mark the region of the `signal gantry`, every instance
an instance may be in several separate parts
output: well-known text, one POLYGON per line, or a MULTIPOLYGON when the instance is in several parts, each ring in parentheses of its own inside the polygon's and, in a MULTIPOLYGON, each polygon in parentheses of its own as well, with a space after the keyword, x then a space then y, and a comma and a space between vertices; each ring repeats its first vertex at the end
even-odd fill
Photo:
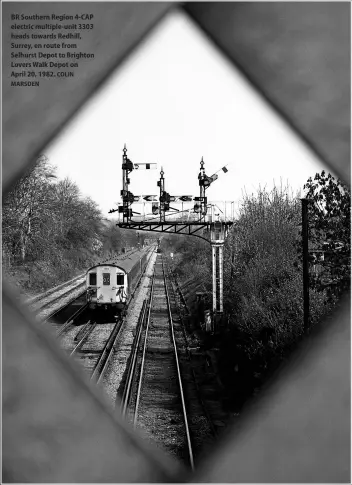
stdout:
POLYGON ((213 314, 213 321, 223 314, 223 251, 225 239, 231 226, 234 222, 234 202, 225 203, 225 211, 221 210, 217 203, 209 203, 205 192, 218 177, 218 171, 228 172, 226 166, 222 168, 209 177, 205 173, 205 164, 202 156, 200 164, 200 171, 198 176, 199 188, 199 196, 183 195, 172 196, 166 190, 165 174, 162 166, 157 184, 159 188, 159 195, 134 195, 129 189, 131 172, 135 169, 157 169, 157 163, 132 163, 127 156, 127 149, 125 144, 123 151, 122 162, 122 188, 121 192, 122 204, 119 204, 118 209, 111 209, 109 213, 118 212, 122 219, 117 225, 121 228, 135 230, 189 235, 199 237, 211 244, 212 248, 213 302, 212 306, 213 314), (144 205, 152 203, 152 218, 132 210, 132 204, 138 202, 144 205), (182 204, 181 210, 170 206, 170 203, 182 204), (184 204, 188 205, 194 201, 193 208, 184 210, 184 204), (203 237, 206 234, 210 234, 210 238, 203 237))

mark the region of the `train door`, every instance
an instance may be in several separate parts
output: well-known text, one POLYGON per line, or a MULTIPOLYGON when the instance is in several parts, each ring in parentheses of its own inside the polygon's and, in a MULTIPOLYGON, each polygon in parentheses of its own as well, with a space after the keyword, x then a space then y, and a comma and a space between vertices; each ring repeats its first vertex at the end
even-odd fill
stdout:
POLYGON ((116 301, 119 304, 124 304, 126 303, 127 291, 127 277, 128 276, 123 273, 117 272, 116 277, 116 284, 117 288, 116 301))
POLYGON ((101 280, 100 291, 103 297, 101 303, 108 303, 115 302, 116 290, 111 288, 116 287, 115 280, 115 276, 116 272, 115 268, 111 267, 103 267, 101 274, 101 280))

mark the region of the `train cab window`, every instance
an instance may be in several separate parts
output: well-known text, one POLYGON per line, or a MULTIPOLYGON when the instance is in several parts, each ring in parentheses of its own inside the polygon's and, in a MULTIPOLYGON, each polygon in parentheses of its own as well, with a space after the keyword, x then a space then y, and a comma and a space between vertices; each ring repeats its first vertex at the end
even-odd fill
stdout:
POLYGON ((110 273, 103 273, 103 285, 110 285, 110 273))
POLYGON ((124 275, 122 274, 117 274, 117 285, 124 285, 124 275))
POLYGON ((97 283, 97 277, 96 273, 90 273, 89 276, 89 285, 95 286, 97 283))

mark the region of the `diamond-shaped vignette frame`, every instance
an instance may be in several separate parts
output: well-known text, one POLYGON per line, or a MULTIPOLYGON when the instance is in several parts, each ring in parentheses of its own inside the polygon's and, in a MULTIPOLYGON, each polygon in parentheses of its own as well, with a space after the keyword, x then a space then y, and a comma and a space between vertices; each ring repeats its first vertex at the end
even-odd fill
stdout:
MULTIPOLYGON (((237 441, 235 436, 229 436, 229 442, 223 449, 219 449, 214 456, 215 460, 211 458, 205 466, 204 471, 200 470, 200 474, 195 476, 196 480, 214 481, 287 481, 288 476, 293 481, 302 481, 297 478, 297 467, 301 467, 303 481, 311 481, 306 478, 312 477, 312 481, 330 481, 326 479, 331 475, 332 481, 340 481, 335 478, 340 476, 339 471, 346 478, 346 470, 345 450, 341 450, 341 441, 335 439, 333 448, 339 451, 340 460, 336 460, 337 452, 332 456, 325 456, 322 452, 318 461, 314 460, 320 454, 311 457, 317 466, 302 466, 301 455, 294 459, 294 455, 297 454, 297 448, 291 449, 291 457, 287 453, 290 449, 280 440, 280 436, 277 436, 277 440, 272 443, 274 446, 273 455, 264 454, 260 455, 254 453, 255 449, 268 447, 270 433, 265 437, 263 442, 259 440, 252 442, 252 447, 248 450, 246 456, 246 442, 237 441), (284 459, 285 464, 288 475, 281 475, 279 470, 272 461, 273 457, 276 453, 276 459, 284 459), (236 446, 236 455, 231 457, 231 450, 230 446, 236 446), (254 463, 246 464, 246 458, 251 457, 251 453, 254 463), (258 474, 249 474, 248 466, 258 474), (266 462, 262 457, 266 456, 266 462), (208 468, 211 462, 212 467, 208 468), (261 480, 255 480, 256 477, 261 480)), ((54 135, 75 112, 82 103, 90 97, 96 89, 120 63, 124 57, 131 49, 129 41, 135 46, 140 39, 141 35, 146 35, 150 28, 157 23, 164 14, 176 5, 164 5, 158 9, 155 3, 148 7, 150 13, 154 9, 154 13, 147 16, 146 25, 141 21, 139 32, 133 39, 129 38, 125 47, 124 52, 120 52, 116 59, 110 58, 108 67, 92 80, 87 78, 87 72, 83 78, 87 81, 85 95, 74 102, 62 107, 60 114, 61 118, 57 120, 50 118, 49 129, 46 133, 43 144, 41 136, 37 137, 40 139, 37 144, 33 144, 33 139, 22 142, 22 159, 15 146, 18 142, 18 135, 32 131, 33 125, 30 118, 26 119, 24 124, 15 127, 16 115, 18 116, 22 110, 29 110, 30 106, 28 102, 20 99, 15 102, 4 93, 7 103, 4 107, 4 138, 9 134, 9 142, 4 153, 5 167, 4 165, 5 178, 4 182, 6 188, 6 184, 11 178, 11 170, 6 173, 6 161, 8 164, 10 155, 22 162, 17 169, 17 174, 21 173, 25 167, 29 159, 33 159, 34 154, 38 152, 54 135), (30 153, 31 157, 25 157, 26 153, 30 153), (8 116, 9 109, 13 112, 8 116)), ((335 400, 330 402, 332 409, 336 408, 336 401, 340 403, 345 399, 346 385, 346 379, 345 370, 348 363, 345 358, 346 354, 342 352, 339 355, 336 351, 343 348, 343 343, 349 340, 348 318, 349 312, 348 304, 345 308, 343 316, 320 335, 315 338, 312 342, 312 348, 309 355, 302 355, 302 362, 299 367, 294 367, 286 374, 287 380, 286 389, 288 394, 295 378, 295 373, 300 373, 303 365, 306 371, 311 370, 310 375, 315 377, 315 381, 309 383, 300 376, 301 386, 302 391, 302 383, 310 389, 318 390, 320 386, 327 385, 323 377, 319 378, 320 372, 316 373, 317 368, 323 370, 324 366, 321 359, 327 351, 329 356, 328 362, 324 363, 329 365, 325 369, 325 378, 330 368, 329 392, 335 395, 335 400), (339 396, 344 399, 338 399, 339 396)), ((45 366, 46 358, 49 366, 53 356, 55 361, 60 363, 57 369, 58 375, 64 374, 67 376, 74 372, 64 360, 60 360, 60 356, 55 354, 55 348, 51 345, 49 336, 37 334, 34 324, 30 322, 26 322, 26 318, 21 309, 16 309, 16 303, 14 295, 11 296, 11 290, 5 287, 4 306, 4 333, 7 338, 4 341, 4 350, 8 349, 9 344, 14 331, 23 329, 22 336, 29 332, 28 339, 23 341, 24 346, 22 349, 14 344, 11 354, 12 362, 5 358, 4 363, 5 374, 10 371, 24 386, 25 382, 21 378, 21 371, 23 379, 26 370, 32 375, 36 368, 35 363, 33 359, 34 355, 39 355, 46 356, 42 362, 45 366), (27 362, 29 365, 25 367, 18 365, 16 358, 23 362, 20 358, 21 351, 27 350, 25 354, 28 358, 27 362), (26 323, 28 324, 25 332, 24 330, 26 323), (12 327, 8 327, 11 320, 12 327), (30 341, 30 346, 26 345, 30 341)), ((128 462, 121 461, 119 467, 115 467, 110 464, 105 470, 100 470, 101 474, 94 475, 97 481, 116 481, 116 477, 121 481, 141 480, 141 475, 137 475, 132 472, 133 464, 133 458, 129 469, 128 462)), ((170 463, 170 473, 163 467, 149 450, 145 450, 146 462, 144 466, 145 477, 146 481, 170 481, 177 471, 172 469, 172 465, 170 463), (148 460, 150 460, 150 466, 148 466, 148 460)), ((248 414, 250 415, 243 421, 241 435, 253 432, 253 426, 251 426, 251 420, 258 421, 258 416, 262 416, 265 430, 265 424, 268 432, 272 429, 270 425, 275 427, 275 421, 272 416, 265 416, 260 409, 248 414)), ((290 410, 281 391, 276 388, 267 398, 262 397, 261 403, 265 398, 268 406, 272 405, 278 407, 281 411, 285 409, 290 410)), ((133 17, 138 14, 138 10, 141 4, 131 10, 126 4, 121 3, 119 17, 126 15, 125 21, 121 24, 131 24, 133 17)), ((313 411, 308 409, 308 414, 299 416, 305 424, 320 423, 326 429, 326 422, 322 421, 323 415, 316 421, 309 413, 313 411), (308 416, 312 417, 311 421, 308 416)), ((73 475, 80 467, 73 467, 72 464, 68 468, 72 475, 65 476, 68 481, 83 481, 81 475, 73 475)), ((102 30, 103 46, 105 41, 107 49, 111 49, 111 43, 107 42, 111 32, 105 22, 102 30)), ((211 4, 207 5, 203 3, 202 10, 199 14, 199 19, 193 10, 192 19, 201 21, 201 17, 208 8, 211 9, 215 7, 211 4)), ((345 431, 338 426, 332 429, 328 427, 327 432, 328 437, 336 437, 336 430, 345 431)), ((22 475, 22 479, 30 480, 30 476, 38 478, 38 470, 31 469, 28 476, 22 475)), ((346 416, 345 407, 341 409, 335 409, 335 415, 340 417, 340 423, 344 416, 346 416)), ((91 402, 95 399, 100 399, 97 396, 93 397, 92 391, 84 390, 87 400, 91 402)), ((121 447, 117 443, 113 444, 110 441, 110 446, 121 452, 121 458, 125 456, 121 447)), ((71 4, 69 8, 66 4, 59 4, 58 10, 62 9, 75 8, 75 4, 71 4)), ((21 10, 25 12, 26 8, 33 10, 32 3, 30 8, 26 3, 21 4, 21 10)), ((64 481, 65 475, 58 473, 55 481, 64 481)), ((54 101, 60 101, 61 97, 64 93, 58 92, 54 101)), ((66 454, 66 460, 62 462, 67 466, 70 462, 70 457, 66 454)), ((192 8, 192 4, 186 4, 185 9, 189 13, 192 8)), ((7 409, 5 404, 4 409, 4 424, 6 424, 7 409)), ((59 108, 54 105, 49 106, 51 113, 59 108)), ((19 463, 15 461, 10 467, 13 471, 19 463)), ((140 445, 140 443, 132 438, 136 446, 135 453, 140 445)), ((7 388, 5 384, 4 391, 4 397, 6 401, 7 388)), ((121 432, 121 425, 117 425, 116 432, 121 432)), ((318 440, 316 440, 317 449, 321 451, 318 440)), ((38 9, 43 10, 43 4, 38 4, 38 9)), ((336 171, 341 174, 341 166, 338 166, 336 171)), ((108 435, 103 433, 102 440, 106 439, 108 435)), ((9 461, 4 460, 5 470, 9 461)), ((46 384, 39 392, 45 392, 46 384)), ((51 476, 55 475, 55 467, 53 468, 51 476)), ((49 4, 50 11, 53 11, 53 5, 49 4)), ((327 403, 329 396, 325 396, 325 403, 327 403)), ((6 458, 6 446, 4 450, 4 458, 6 458)), ((92 459, 90 463, 91 467, 95 463, 92 459)), ((298 396, 304 397, 304 394, 297 393, 298 396)), ((100 4, 101 8, 108 8, 104 5, 100 4)), ((349 450, 349 442, 345 449, 349 450)), ((295 443, 302 446, 302 442, 295 443)), ((216 23, 216 14, 213 19, 216 23)), ((48 481, 47 474, 44 480, 48 481)), ((91 451, 91 449, 87 454, 86 459, 91 451)), ((206 32, 209 33, 209 25, 206 32)), ((22 423, 24 426, 29 423, 22 423)), ((78 463, 81 466, 84 462, 78 463)), ((132 28, 136 28, 136 23, 132 28)), ((291 395, 291 400, 295 397, 291 395)), ((293 407, 290 412, 294 411, 293 407)), ((342 424, 346 424, 345 420, 342 424)), ((77 457, 75 460, 77 464, 77 457)))

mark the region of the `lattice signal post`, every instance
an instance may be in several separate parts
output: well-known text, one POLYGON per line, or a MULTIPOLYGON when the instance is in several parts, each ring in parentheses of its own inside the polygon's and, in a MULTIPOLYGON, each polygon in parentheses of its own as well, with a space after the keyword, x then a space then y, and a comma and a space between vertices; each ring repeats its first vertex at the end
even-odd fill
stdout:
MULTIPOLYGON (((159 198, 155 195, 136 196, 129 190, 130 180, 130 173, 136 168, 151 169, 156 168, 156 164, 139 163, 134 165, 127 157, 126 145, 123 150, 122 167, 122 177, 123 187, 121 191, 122 204, 116 209, 111 209, 109 213, 118 211, 123 220, 117 224, 121 228, 135 230, 189 235, 199 237, 210 243, 212 247, 212 268, 213 300, 212 304, 213 322, 223 314, 223 252, 224 244, 229 228, 233 225, 234 217, 234 203, 230 202, 230 214, 226 213, 226 201, 225 205, 225 214, 213 203, 208 203, 206 191, 218 177, 216 173, 210 177, 206 176, 203 158, 200 163, 201 168, 198 177, 200 193, 198 197, 187 195, 173 196, 167 193, 163 168, 161 167, 160 178, 157 184, 159 188, 159 198), (131 210, 132 203, 140 201, 152 202, 152 216, 158 216, 151 219, 131 210), (170 203, 188 203, 194 201, 194 208, 183 211, 170 207, 170 203), (210 235, 210 239, 203 236, 205 232, 210 235), (131 219, 136 215, 139 220, 131 219)), ((227 168, 223 166, 222 171, 227 172, 227 168)))

